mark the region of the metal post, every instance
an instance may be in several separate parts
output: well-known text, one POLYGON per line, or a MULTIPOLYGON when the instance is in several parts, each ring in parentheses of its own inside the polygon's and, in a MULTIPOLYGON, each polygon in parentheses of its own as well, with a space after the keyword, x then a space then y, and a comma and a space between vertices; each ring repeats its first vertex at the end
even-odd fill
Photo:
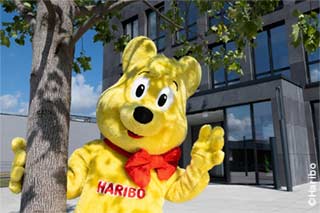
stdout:
POLYGON ((292 179, 291 175, 290 162, 288 148, 288 144, 286 128, 286 124, 284 116, 284 109, 281 91, 280 86, 276 87, 276 95, 278 111, 279 121, 280 125, 281 141, 282 148, 284 160, 284 167, 285 171, 286 185, 287 191, 291 191, 293 190, 292 185, 292 179))
POLYGON ((254 140, 254 145, 253 143, 254 147, 253 151, 254 153, 254 158, 255 174, 256 184, 259 185, 260 185, 259 173, 258 162, 258 157, 257 142, 258 141, 254 140))
POLYGON ((272 165, 273 176, 274 186, 275 189, 280 189, 280 184, 279 175, 279 171, 277 153, 277 147, 275 137, 270 137, 269 140, 270 145, 271 149, 272 165))
POLYGON ((243 136, 243 141, 244 155, 244 162, 245 166, 244 164, 245 168, 245 176, 248 176, 248 163, 247 154, 247 150, 246 145, 245 136, 243 136))

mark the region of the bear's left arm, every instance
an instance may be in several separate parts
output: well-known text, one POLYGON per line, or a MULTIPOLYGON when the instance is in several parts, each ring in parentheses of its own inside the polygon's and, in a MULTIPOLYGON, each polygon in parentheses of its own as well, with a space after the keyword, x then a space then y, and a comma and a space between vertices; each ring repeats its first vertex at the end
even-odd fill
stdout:
POLYGON ((192 150, 191 157, 191 161, 185 170, 179 168, 175 173, 167 182, 167 190, 165 198, 170 201, 175 202, 183 202, 191 199, 197 196, 201 192, 205 189, 208 184, 209 180, 209 176, 208 172, 213 166, 218 165, 222 162, 224 158, 224 154, 221 150, 223 146, 224 142, 223 138, 224 132, 221 127, 216 127, 212 130, 210 125, 204 125, 201 129, 199 135, 199 139, 195 143, 192 150))

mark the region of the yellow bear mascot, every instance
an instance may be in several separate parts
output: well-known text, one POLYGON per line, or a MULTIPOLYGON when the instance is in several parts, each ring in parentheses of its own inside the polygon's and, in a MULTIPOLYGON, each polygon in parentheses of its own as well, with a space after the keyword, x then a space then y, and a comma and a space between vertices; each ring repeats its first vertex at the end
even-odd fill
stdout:
MULTIPOLYGON (((208 170, 222 162, 225 154, 221 151, 224 143, 223 137, 224 133, 223 129, 219 127, 212 129, 209 125, 205 125, 201 128, 198 139, 193 146, 190 165, 184 169, 177 167, 180 154, 179 146, 185 138, 187 132, 186 101, 195 91, 199 85, 201 77, 201 69, 199 64, 194 58, 187 56, 179 60, 171 59, 157 53, 156 47, 152 40, 141 36, 135 38, 129 42, 124 51, 122 57, 123 75, 118 82, 102 93, 97 105, 97 124, 104 138, 92 141, 75 151, 71 156, 68 163, 67 182, 67 198, 72 199, 80 196, 75 212, 88 213, 97 213, 162 212, 162 207, 165 199, 174 202, 182 202, 192 199, 205 189, 209 181, 208 170)), ((23 150, 25 146, 18 138, 13 144, 13 148, 16 154, 10 185, 12 191, 18 192, 22 189, 19 183, 22 176, 25 157, 23 150)))

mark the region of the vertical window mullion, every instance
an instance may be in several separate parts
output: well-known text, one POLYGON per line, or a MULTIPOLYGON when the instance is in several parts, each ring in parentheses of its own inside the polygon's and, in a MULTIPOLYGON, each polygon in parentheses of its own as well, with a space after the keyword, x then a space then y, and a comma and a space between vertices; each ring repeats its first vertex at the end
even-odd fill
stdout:
MULTIPOLYGON (((156 34, 157 44, 159 47, 160 43, 160 34, 161 28, 160 23, 161 23, 160 19, 161 19, 160 15, 156 14, 156 26, 157 24, 156 34)), ((163 11, 159 10, 160 13, 163 11)))
POLYGON ((254 119, 254 114, 253 105, 251 102, 250 107, 251 114, 250 112, 251 118, 252 133, 252 136, 253 140, 256 140, 256 134, 255 130, 256 128, 255 124, 256 126, 254 119))
POLYGON ((273 60, 272 48, 271 41, 271 33, 270 29, 267 30, 268 43, 269 59, 270 69, 270 73, 271 75, 275 74, 272 72, 274 71, 273 60))
MULTIPOLYGON (((227 86, 228 86, 228 82, 229 84, 228 79, 228 78, 225 66, 224 67, 224 79, 225 83, 223 83, 227 86)), ((227 48, 225 43, 224 42, 223 46, 225 50, 226 52, 227 50, 227 48)))

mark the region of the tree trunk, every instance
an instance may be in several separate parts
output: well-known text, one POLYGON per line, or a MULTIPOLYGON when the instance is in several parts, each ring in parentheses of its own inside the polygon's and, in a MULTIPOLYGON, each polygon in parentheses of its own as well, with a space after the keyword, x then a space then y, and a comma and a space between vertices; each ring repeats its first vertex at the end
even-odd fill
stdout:
POLYGON ((66 1, 56 0, 51 0, 52 4, 50 2, 38 1, 36 23, 32 44, 33 51, 32 68, 30 82, 30 101, 27 136, 27 157, 21 202, 20 212, 51 212, 58 213, 66 211, 66 178, 68 146, 69 123, 71 96, 71 78, 73 55, 73 48, 70 44, 70 39, 73 32, 74 3, 70 0, 66 1))

